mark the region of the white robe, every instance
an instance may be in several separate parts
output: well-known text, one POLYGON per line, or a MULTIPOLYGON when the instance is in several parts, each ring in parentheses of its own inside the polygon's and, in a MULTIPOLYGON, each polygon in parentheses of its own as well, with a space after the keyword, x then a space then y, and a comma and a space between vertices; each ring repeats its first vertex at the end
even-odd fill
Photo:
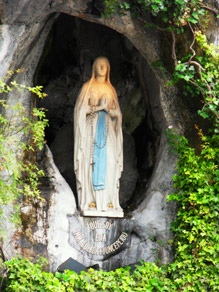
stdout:
MULTIPOLYGON (((90 112, 89 100, 90 82, 88 81, 82 88, 76 103, 74 113, 74 166, 76 177, 78 197, 79 204, 81 211, 90 210, 105 211, 109 210, 108 204, 112 204, 114 208, 110 208, 110 211, 117 210, 122 210, 119 204, 119 182, 123 168, 123 146, 122 129, 117 118, 113 118, 107 114, 106 117, 106 123, 108 123, 107 144, 106 142, 107 152, 106 183, 106 186, 104 190, 95 191, 93 187, 92 178, 93 147, 93 140, 95 136, 96 125, 98 117, 97 113, 93 118, 93 135, 91 131, 91 114, 87 114, 90 112), (97 207, 91 209, 89 206, 90 203, 95 203, 97 207)), ((120 109, 119 111, 121 116, 120 109)))

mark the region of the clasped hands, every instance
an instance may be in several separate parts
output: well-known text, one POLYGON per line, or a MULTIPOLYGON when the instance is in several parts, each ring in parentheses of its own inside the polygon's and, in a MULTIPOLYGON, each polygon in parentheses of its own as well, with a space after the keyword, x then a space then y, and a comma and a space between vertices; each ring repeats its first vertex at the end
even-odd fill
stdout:
POLYGON ((107 112, 109 112, 108 101, 106 94, 103 94, 100 100, 100 108, 103 110, 107 112))
MULTIPOLYGON (((109 114, 110 114, 111 117, 116 118, 120 115, 119 109, 110 109, 109 106, 109 99, 106 94, 103 94, 99 100, 99 105, 97 106, 95 106, 94 111, 97 112, 103 110, 109 114)), ((94 102, 91 97, 90 103, 91 101, 91 104, 94 103, 94 102)))

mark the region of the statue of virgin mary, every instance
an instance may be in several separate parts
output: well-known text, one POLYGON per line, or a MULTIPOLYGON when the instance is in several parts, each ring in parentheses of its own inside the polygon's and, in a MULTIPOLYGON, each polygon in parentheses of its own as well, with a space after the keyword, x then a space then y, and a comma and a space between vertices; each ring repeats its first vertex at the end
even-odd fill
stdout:
POLYGON ((77 99, 74 112, 74 166, 76 178, 78 198, 81 215, 86 216, 117 217, 123 217, 123 211, 120 206, 119 201, 119 187, 120 179, 123 168, 123 148, 122 125, 122 117, 116 92, 110 81, 110 65, 108 59, 104 57, 99 57, 93 62, 92 76, 90 80, 84 84, 77 99))

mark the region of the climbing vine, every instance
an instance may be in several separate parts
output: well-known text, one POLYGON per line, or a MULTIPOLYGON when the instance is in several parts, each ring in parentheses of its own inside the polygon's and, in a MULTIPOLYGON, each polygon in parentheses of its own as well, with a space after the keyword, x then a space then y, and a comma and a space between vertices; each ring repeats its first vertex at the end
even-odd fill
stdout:
POLYGON ((109 0, 105 0, 106 9, 105 10, 105 14, 109 16, 117 11, 121 13, 128 10, 135 16, 143 15, 146 11, 147 12, 154 16, 161 21, 162 21, 164 26, 170 30, 175 28, 179 32, 183 31, 183 27, 187 24, 188 21, 192 23, 197 23, 200 15, 203 15, 205 6, 200 4, 203 2, 199 0, 171 0, 173 1, 165 0, 135 0, 131 1, 109 0))
POLYGON ((179 61, 176 66, 174 76, 174 81, 177 82, 182 79, 186 82, 184 88, 184 93, 193 97, 197 95, 201 95, 202 99, 203 105, 202 109, 198 112, 202 117, 211 121, 215 133, 219 133, 219 72, 218 67, 219 59, 219 55, 216 51, 213 45, 208 43, 205 35, 202 34, 201 31, 193 31, 194 38, 191 47, 190 46, 192 52, 179 61), (195 41, 197 46, 201 49, 201 54, 198 56, 192 46, 194 45, 195 41))
POLYGON ((38 187, 38 177, 43 175, 43 171, 37 166, 36 157, 36 153, 37 149, 42 149, 44 142, 44 128, 48 125, 48 121, 45 117, 45 111, 33 107, 31 116, 20 103, 13 105, 9 105, 5 97, 9 92, 13 92, 17 100, 26 91, 36 94, 39 98, 43 98, 45 95, 42 91, 42 87, 29 87, 10 80, 13 75, 17 73, 21 73, 22 69, 15 72, 8 72, 8 75, 2 80, 0 80, 0 103, 1 107, 0 122, 0 239, 3 234, 3 227, 5 224, 5 220, 10 218, 13 223, 20 224, 18 199, 22 197, 35 197, 40 198, 40 193, 38 187))
POLYGON ((198 112, 200 116, 207 120, 210 126, 204 135, 202 130, 195 126, 201 142, 201 150, 198 156, 193 148, 189 146, 189 141, 184 137, 177 136, 172 130, 167 131, 171 148, 178 156, 177 173, 173 178, 177 192, 169 196, 169 200, 174 200, 178 202, 178 212, 177 217, 172 227, 175 235, 174 243, 175 245, 175 262, 169 266, 169 271, 178 289, 189 291, 219 291, 219 209, 218 205, 219 199, 219 94, 219 70, 218 65, 219 59, 219 55, 214 46, 208 43, 205 35, 188 23, 193 37, 190 48, 190 53, 177 62, 174 74, 173 82, 184 81, 184 94, 190 95, 190 97, 200 96, 203 106, 198 112))

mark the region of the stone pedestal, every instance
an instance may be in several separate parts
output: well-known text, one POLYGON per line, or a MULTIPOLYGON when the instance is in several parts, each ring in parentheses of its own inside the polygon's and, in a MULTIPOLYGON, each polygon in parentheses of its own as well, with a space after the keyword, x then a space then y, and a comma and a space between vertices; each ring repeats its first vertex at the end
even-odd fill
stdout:
POLYGON ((83 216, 94 217, 102 217, 106 218, 104 217, 113 218, 123 218, 124 216, 124 212, 122 211, 112 210, 114 211, 95 211, 89 210, 85 210, 81 212, 82 217, 83 216))
POLYGON ((132 219, 128 218, 112 218, 90 217, 84 217, 72 215, 73 216, 69 216, 69 244, 91 260, 100 261, 104 261, 104 260, 130 246, 130 235, 132 228, 132 219))

